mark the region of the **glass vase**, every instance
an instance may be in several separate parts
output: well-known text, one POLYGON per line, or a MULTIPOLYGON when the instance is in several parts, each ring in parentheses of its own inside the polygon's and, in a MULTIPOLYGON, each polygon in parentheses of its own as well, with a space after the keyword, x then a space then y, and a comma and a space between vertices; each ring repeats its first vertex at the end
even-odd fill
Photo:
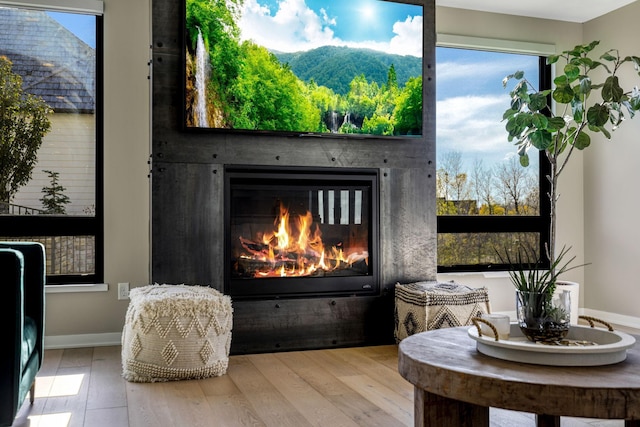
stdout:
POLYGON ((555 296, 549 293, 516 291, 516 307, 519 326, 522 332, 528 340, 534 342, 551 343, 561 340, 566 337, 570 326, 570 292, 563 292, 555 296))

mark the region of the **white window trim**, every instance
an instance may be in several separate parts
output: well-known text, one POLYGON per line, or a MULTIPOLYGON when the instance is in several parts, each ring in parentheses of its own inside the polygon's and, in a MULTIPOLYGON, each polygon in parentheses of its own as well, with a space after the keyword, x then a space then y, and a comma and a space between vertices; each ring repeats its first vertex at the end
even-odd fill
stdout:
POLYGON ((69 12, 94 15, 103 15, 104 11, 104 2, 101 0, 0 0, 0 6, 6 6, 19 8, 23 8, 61 12, 69 12))
POLYGON ((70 293, 93 292, 104 292, 108 291, 108 284, 104 283, 100 283, 96 284, 75 284, 53 285, 45 285, 45 291, 47 294, 52 293, 70 293))
POLYGON ((556 54, 556 44, 551 44, 539 43, 477 37, 448 34, 439 34, 437 36, 436 46, 441 47, 461 48, 477 50, 481 50, 510 53, 529 54, 539 56, 546 56, 556 54))

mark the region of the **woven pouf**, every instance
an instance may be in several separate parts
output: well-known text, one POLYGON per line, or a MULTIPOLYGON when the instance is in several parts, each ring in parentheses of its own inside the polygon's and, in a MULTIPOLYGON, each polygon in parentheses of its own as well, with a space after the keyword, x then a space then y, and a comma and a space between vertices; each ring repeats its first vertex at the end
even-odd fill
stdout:
POLYGON ((490 306, 487 288, 473 288, 453 282, 424 281, 406 284, 397 283, 395 287, 395 329, 394 333, 396 342, 416 333, 447 327, 470 325, 472 317, 478 317, 482 313, 490 313, 490 306))
POLYGON ((199 379, 226 374, 231 340, 232 318, 231 298, 210 287, 181 285, 151 285, 132 289, 122 337, 122 354, 123 376, 126 380, 134 382, 150 382, 189 379, 199 379))

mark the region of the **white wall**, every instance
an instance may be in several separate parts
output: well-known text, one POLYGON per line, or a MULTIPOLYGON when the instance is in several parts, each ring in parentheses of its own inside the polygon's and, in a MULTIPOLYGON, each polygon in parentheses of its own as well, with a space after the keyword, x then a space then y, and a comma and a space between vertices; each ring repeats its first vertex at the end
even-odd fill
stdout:
POLYGON ((89 340, 99 340, 101 336, 117 336, 122 330, 128 301, 117 301, 117 282, 128 282, 135 286, 149 283, 150 260, 149 227, 149 190, 148 169, 150 130, 149 90, 150 86, 148 62, 150 57, 150 1, 105 0, 104 37, 105 110, 104 117, 105 280, 110 285, 107 292, 47 293, 46 332, 47 337, 46 346, 57 342, 60 336, 68 337, 83 334, 92 334, 89 340))
MULTIPOLYGON (((585 153, 584 179, 585 193, 585 233, 586 259, 593 263, 586 269, 584 306, 595 311, 616 313, 622 316, 640 317, 640 292, 638 285, 640 278, 640 228, 637 223, 640 210, 640 200, 636 186, 640 179, 640 169, 637 161, 640 156, 640 115, 632 120, 627 121, 614 133, 611 141, 603 138, 594 141, 585 153)), ((640 47, 637 36, 633 36, 640 13, 640 3, 636 2, 584 25, 584 40, 600 40, 601 51, 617 47, 621 54, 640 56, 640 47)), ((626 72, 619 76, 622 86, 640 85, 640 77, 633 71, 633 67, 628 67, 626 72)))

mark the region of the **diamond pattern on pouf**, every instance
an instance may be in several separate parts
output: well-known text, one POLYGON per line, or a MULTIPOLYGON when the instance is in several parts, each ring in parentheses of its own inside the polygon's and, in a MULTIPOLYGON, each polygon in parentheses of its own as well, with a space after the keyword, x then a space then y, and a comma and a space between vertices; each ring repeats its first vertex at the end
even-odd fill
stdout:
POLYGON ((404 327, 407 334, 408 335, 412 335, 418 331, 419 325, 416 321, 415 317, 413 312, 408 312, 403 322, 404 327))
POLYGON ((137 357, 142 349, 142 347, 139 336, 136 334, 131 345, 131 351, 135 358, 136 357, 137 357))
POLYGON ((178 355, 178 350, 172 341, 169 341, 166 346, 162 349, 161 354, 165 361, 168 366, 171 366, 177 357, 178 355))
POLYGON ((210 344, 208 340, 207 340, 202 348, 200 352, 200 354, 203 364, 206 364, 214 353, 215 350, 213 348, 210 344))

